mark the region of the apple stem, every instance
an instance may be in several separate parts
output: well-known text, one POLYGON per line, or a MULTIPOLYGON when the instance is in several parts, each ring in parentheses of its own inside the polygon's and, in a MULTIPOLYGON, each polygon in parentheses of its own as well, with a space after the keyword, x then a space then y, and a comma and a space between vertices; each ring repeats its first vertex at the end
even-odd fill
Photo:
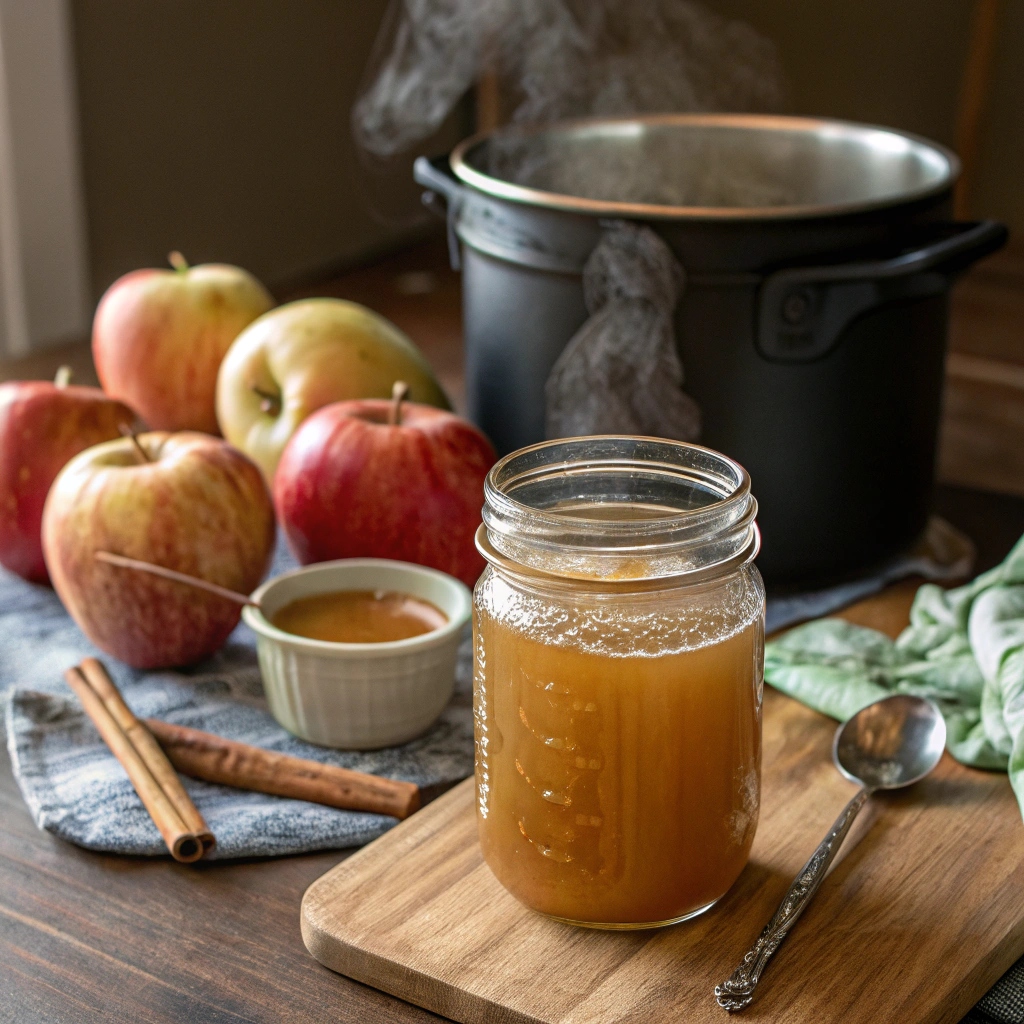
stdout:
POLYGON ((142 459, 145 463, 151 463, 153 459, 142 445, 136 432, 130 425, 122 424, 119 429, 122 436, 130 438, 142 459))
POLYGON ((265 414, 276 416, 281 410, 281 403, 280 396, 266 391, 255 385, 251 385, 251 390, 261 398, 260 407, 260 411, 265 414))
POLYGON ((260 608, 259 604, 248 596, 202 579, 155 564, 100 550, 93 553, 96 560, 115 566, 143 571, 159 577, 186 584, 244 605, 260 608))
POLYGON ((399 380, 394 383, 392 391, 392 403, 388 417, 388 423, 391 425, 401 425, 401 405, 404 399, 406 399, 409 393, 409 386, 406 382, 399 380))
POLYGON ((187 261, 180 251, 175 250, 168 254, 168 261, 174 270, 179 272, 183 272, 189 269, 189 265, 187 261))
POLYGON ((54 380, 54 385, 58 388, 66 388, 71 382, 73 375, 73 371, 71 367, 67 365, 61 365, 57 371, 54 380))

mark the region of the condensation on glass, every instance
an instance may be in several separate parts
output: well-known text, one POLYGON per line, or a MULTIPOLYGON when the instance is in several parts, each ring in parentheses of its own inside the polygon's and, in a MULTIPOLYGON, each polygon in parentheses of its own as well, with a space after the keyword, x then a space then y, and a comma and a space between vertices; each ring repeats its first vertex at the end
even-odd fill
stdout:
POLYGON ((479 834, 484 858, 501 883, 529 908, 570 923, 609 928, 642 928, 674 923, 706 910, 728 890, 746 864, 759 817, 764 589, 752 561, 757 551, 756 507, 744 469, 716 452, 693 445, 646 438, 594 437, 548 442, 501 459, 488 476, 478 545, 489 563, 475 589, 474 606, 476 785, 479 834))

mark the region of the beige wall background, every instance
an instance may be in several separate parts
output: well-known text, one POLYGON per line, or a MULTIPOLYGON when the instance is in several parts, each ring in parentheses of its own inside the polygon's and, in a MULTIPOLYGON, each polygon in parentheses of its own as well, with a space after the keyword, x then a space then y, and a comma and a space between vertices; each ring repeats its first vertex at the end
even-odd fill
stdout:
MULTIPOLYGON (((397 211, 415 209, 416 192, 405 163, 377 176, 362 172, 349 137, 348 112, 386 4, 384 0, 71 0, 92 292, 94 300, 119 275, 137 266, 158 265, 174 247, 195 262, 214 259, 242 264, 278 289, 358 261, 415 236, 422 225, 394 218, 397 211), (371 202, 391 213, 391 222, 373 216, 371 202)), ((789 78, 791 111, 836 116, 897 126, 951 145, 970 22, 971 0, 708 0, 708 5, 726 16, 743 18, 777 42, 789 78)), ((1024 0, 1003 0, 993 81, 972 214, 1003 218, 1024 239, 1024 190, 1019 185, 1024 164, 1024 0)), ((470 128, 463 113, 422 150, 441 153, 470 128)))
MULTIPOLYGON (((244 265, 272 287, 282 288, 363 259, 422 232, 425 223, 407 161, 369 178, 361 168, 349 135, 349 112, 387 0, 71 0, 91 283, 94 301, 117 276, 139 266, 163 265, 168 251, 179 248, 191 262, 215 260, 244 265), (379 206, 392 221, 376 216, 371 206, 379 206), (419 222, 395 215, 412 210, 419 222)), ((439 137, 425 144, 430 152, 444 152, 468 131, 455 118, 439 137)))

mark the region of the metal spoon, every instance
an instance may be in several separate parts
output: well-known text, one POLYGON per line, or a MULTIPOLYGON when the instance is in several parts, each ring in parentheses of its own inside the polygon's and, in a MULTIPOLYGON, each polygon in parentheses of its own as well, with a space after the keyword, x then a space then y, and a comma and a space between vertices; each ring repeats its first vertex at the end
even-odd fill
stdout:
POLYGON ((718 1004, 732 1013, 749 1005, 764 968, 816 892, 861 807, 875 791, 902 788, 920 780, 937 765, 943 753, 946 737, 945 721, 935 704, 924 698, 897 694, 868 705, 836 730, 832 757, 841 774, 863 787, 841 812, 834 825, 795 879, 776 912, 734 973, 714 990, 718 1004))

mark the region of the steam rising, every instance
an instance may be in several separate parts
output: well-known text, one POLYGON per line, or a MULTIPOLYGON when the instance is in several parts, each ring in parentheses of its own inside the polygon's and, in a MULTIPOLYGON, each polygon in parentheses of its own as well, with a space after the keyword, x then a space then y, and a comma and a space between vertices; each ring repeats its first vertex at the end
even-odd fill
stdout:
POLYGON ((775 47, 744 23, 726 20, 691 0, 393 0, 370 65, 368 85, 353 108, 353 129, 360 146, 377 157, 394 157, 433 133, 482 72, 496 72, 511 123, 549 122, 573 117, 692 111, 774 111, 783 101, 782 75, 775 47))

